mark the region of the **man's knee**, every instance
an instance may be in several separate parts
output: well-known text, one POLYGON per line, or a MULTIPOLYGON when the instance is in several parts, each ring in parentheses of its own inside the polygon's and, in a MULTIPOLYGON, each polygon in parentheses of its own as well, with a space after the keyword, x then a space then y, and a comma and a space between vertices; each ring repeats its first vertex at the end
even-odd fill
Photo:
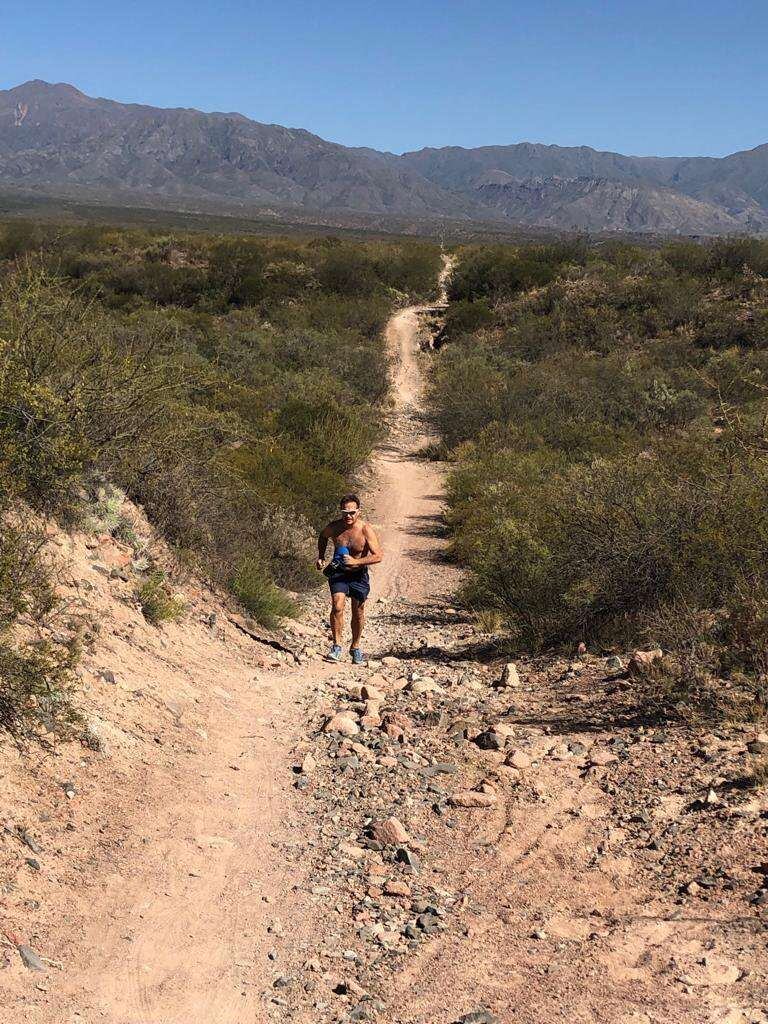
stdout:
POLYGON ((334 593, 332 596, 332 610, 336 613, 343 612, 344 610, 346 597, 344 593, 334 593))
POLYGON ((364 603, 359 601, 355 599, 352 599, 352 613, 354 617, 359 618, 363 618, 365 609, 364 603))

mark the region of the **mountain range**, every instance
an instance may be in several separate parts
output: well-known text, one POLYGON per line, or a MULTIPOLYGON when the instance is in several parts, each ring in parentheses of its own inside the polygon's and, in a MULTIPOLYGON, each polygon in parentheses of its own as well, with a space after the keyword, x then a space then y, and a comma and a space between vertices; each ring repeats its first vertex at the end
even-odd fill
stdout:
POLYGON ((304 130, 257 122, 237 113, 207 113, 185 108, 167 109, 89 97, 71 85, 32 81, 0 93, 0 185, 48 196, 71 196, 114 202, 226 211, 310 211, 319 215, 367 214, 434 221, 484 222, 499 227, 521 225, 562 230, 707 234, 768 232, 768 145, 722 157, 634 157, 591 149, 527 143, 466 149, 459 147, 428 148, 399 155, 332 143, 304 130))

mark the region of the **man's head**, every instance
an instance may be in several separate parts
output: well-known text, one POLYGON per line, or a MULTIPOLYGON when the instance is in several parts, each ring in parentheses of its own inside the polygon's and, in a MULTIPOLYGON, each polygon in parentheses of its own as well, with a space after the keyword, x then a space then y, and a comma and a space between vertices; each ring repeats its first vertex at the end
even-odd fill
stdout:
POLYGON ((348 494, 343 496, 340 502, 341 517, 347 525, 354 523, 359 516, 360 508, 360 498, 355 494, 348 494))

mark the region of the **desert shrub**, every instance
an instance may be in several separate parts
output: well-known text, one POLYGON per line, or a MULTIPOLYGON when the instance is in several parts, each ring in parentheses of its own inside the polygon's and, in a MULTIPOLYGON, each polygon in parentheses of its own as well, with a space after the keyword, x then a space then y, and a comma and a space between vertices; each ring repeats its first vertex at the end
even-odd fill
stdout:
POLYGON ((0 496, 6 501, 19 497, 38 509, 62 508, 72 503, 73 491, 82 473, 94 457, 94 450, 78 417, 72 415, 72 407, 52 382, 36 374, 34 366, 25 366, 22 354, 9 342, 0 338, 0 496))
POLYGON ((146 619, 153 624, 158 625, 163 622, 176 620, 183 614, 185 605, 182 598, 173 594, 169 583, 162 571, 157 570, 151 573, 147 579, 138 587, 137 598, 146 619))
POLYGON ((41 555, 44 536, 17 516, 12 516, 6 511, 0 524, 0 728, 18 739, 41 738, 47 734, 66 735, 78 719, 74 704, 77 681, 74 671, 79 652, 75 634, 61 614, 62 610, 52 579, 41 555), (55 643, 43 636, 42 629, 55 621, 64 639, 55 643))
POLYGON ((153 304, 192 307, 198 305, 211 290, 207 275, 202 269, 191 267, 172 267, 148 258, 146 263, 136 266, 115 267, 95 281, 103 298, 110 305, 120 307, 131 306, 131 299, 140 298, 153 304))
POLYGON ((660 607, 679 602, 700 608, 718 607, 728 596, 745 573, 760 574, 768 552, 768 516, 760 496, 768 482, 768 469, 756 462, 746 465, 729 451, 700 440, 667 445, 639 458, 636 454, 558 470, 537 455, 518 458, 515 477, 501 485, 490 483, 488 497, 474 490, 474 506, 460 526, 460 542, 470 557, 470 575, 466 595, 471 604, 494 606, 505 614, 521 642, 535 646, 581 639, 630 638, 639 634, 644 617, 660 607))
POLYGON ((374 258, 377 275, 385 285, 401 293, 421 297, 430 297, 436 293, 437 278, 440 267, 440 252, 435 245, 415 242, 398 246, 384 245, 378 247, 374 258))
POLYGON ((277 626, 280 618, 296 616, 296 607, 292 600, 275 586, 262 563, 257 558, 249 558, 242 561, 237 567, 232 579, 231 588, 237 598, 253 618, 269 628, 277 626))
POLYGON ((450 448, 472 438, 491 423, 503 421, 510 404, 510 363, 499 358, 492 352, 476 352, 460 353, 451 349, 445 351, 429 385, 430 418, 450 448))
POLYGON ((531 648, 586 639, 609 643, 661 642, 676 654, 665 659, 667 701, 700 702, 712 709, 713 680, 724 679, 733 702, 760 707, 766 674, 760 660, 765 605, 746 597, 767 587, 768 524, 761 497, 768 482, 768 449, 762 433, 768 398, 764 336, 768 306, 766 244, 737 238, 700 246, 679 242, 656 251, 619 244, 601 245, 583 255, 543 254, 541 246, 468 250, 454 274, 448 317, 462 326, 435 360, 428 392, 429 414, 451 461, 449 513, 454 555, 468 569, 463 598, 476 612, 500 614, 517 646, 531 648), (682 625, 679 632, 661 627, 665 616, 682 625), (481 301, 485 312, 471 322, 481 301))
POLYGON ((267 562, 271 577, 280 581, 282 585, 294 590, 307 590, 318 581, 314 565, 315 533, 308 518, 294 506, 286 508, 265 506, 261 514, 258 548, 262 556, 267 562))
POLYGON ((4 631, 11 628, 21 617, 31 621, 48 619, 57 604, 54 586, 40 556, 44 536, 32 527, 22 525, 6 510, 0 523, 0 533, 2 540, 0 547, 0 630, 4 631))
POLYGON ((698 311, 692 319, 695 340, 698 345, 708 348, 725 349, 735 346, 746 348, 762 349, 768 347, 768 310, 764 309, 756 310, 745 308, 740 303, 721 300, 716 303, 709 303, 698 311))
POLYGON ((4 260, 16 258, 39 249, 44 242, 46 233, 41 226, 24 220, 18 220, 5 223, 0 230, 0 259, 4 260))
POLYGON ((346 476, 363 463, 380 436, 379 426, 371 409, 327 400, 312 401, 299 398, 286 401, 276 418, 280 429, 303 444, 308 454, 317 464, 325 466, 342 476, 346 476))
POLYGON ((467 334, 471 334, 492 323, 494 319, 493 313, 484 300, 473 301, 461 300, 451 304, 445 318, 445 335, 449 338, 456 338, 467 334))
POLYGON ((317 466, 306 446, 288 437, 282 439, 266 438, 260 443, 240 448, 230 454, 230 461, 244 486, 268 507, 292 508, 316 526, 337 503, 339 494, 343 493, 344 477, 326 466, 317 466))
POLYGON ((125 493, 107 482, 107 481, 93 481, 94 485, 92 500, 83 503, 82 513, 80 525, 84 531, 92 533, 108 533, 116 537, 123 528, 126 521, 122 510, 125 500, 125 493))
POLYGON ((634 687, 640 699, 647 705, 655 705, 666 714, 697 721, 709 719, 762 723, 768 714, 768 594, 764 578, 744 576, 731 586, 717 609, 705 608, 679 601, 648 614, 644 634, 654 637, 652 644, 661 643, 669 653, 634 680, 634 687))
POLYGON ((523 291, 548 284, 554 279, 559 269, 569 262, 584 259, 586 252, 579 243, 572 245, 529 246, 518 249, 502 246, 491 248, 482 247, 464 252, 453 270, 448 287, 449 298, 453 301, 474 302, 480 300, 495 302, 513 297, 523 291))
POLYGON ((377 289, 377 279, 374 262, 367 254, 351 246, 340 246, 328 252, 317 268, 317 275, 320 286, 324 291, 348 297, 369 296, 377 289))
POLYGON ((42 738, 47 734, 67 737, 80 719, 75 706, 77 686, 77 678, 74 672, 78 654, 75 643, 63 646, 46 641, 34 643, 16 643, 0 637, 0 728, 18 739, 42 738))
POLYGON ((171 236, 160 236, 153 239, 146 247, 143 254, 145 260, 149 262, 168 262, 174 247, 174 238, 171 236))
POLYGON ((106 489, 114 486, 142 505, 152 523, 196 568, 222 584, 233 579, 234 568, 254 558, 272 580, 301 589, 316 581, 301 547, 343 493, 381 435, 390 372, 381 332, 394 303, 407 294, 425 296, 433 292, 440 260, 439 247, 424 243, 215 237, 108 228, 27 227, 0 229, 8 259, 0 265, 0 497, 100 530, 131 532, 106 489))

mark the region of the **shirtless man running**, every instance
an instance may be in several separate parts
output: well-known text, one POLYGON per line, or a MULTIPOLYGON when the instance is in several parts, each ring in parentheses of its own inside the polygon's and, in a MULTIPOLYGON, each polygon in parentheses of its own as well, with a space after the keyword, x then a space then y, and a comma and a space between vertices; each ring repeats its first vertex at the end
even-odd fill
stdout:
POLYGON ((381 562, 383 557, 379 540, 373 527, 361 519, 360 500, 355 494, 347 494, 340 501, 340 518, 329 523, 319 534, 317 569, 325 572, 329 581, 332 604, 330 618, 333 644, 327 658, 332 661, 340 661, 342 654, 341 640, 343 631, 346 597, 350 596, 352 608, 352 641, 350 652, 354 664, 364 664, 364 658, 359 644, 365 620, 364 605, 370 590, 368 566, 381 562), (324 569, 324 561, 329 539, 334 543, 334 558, 324 569))

